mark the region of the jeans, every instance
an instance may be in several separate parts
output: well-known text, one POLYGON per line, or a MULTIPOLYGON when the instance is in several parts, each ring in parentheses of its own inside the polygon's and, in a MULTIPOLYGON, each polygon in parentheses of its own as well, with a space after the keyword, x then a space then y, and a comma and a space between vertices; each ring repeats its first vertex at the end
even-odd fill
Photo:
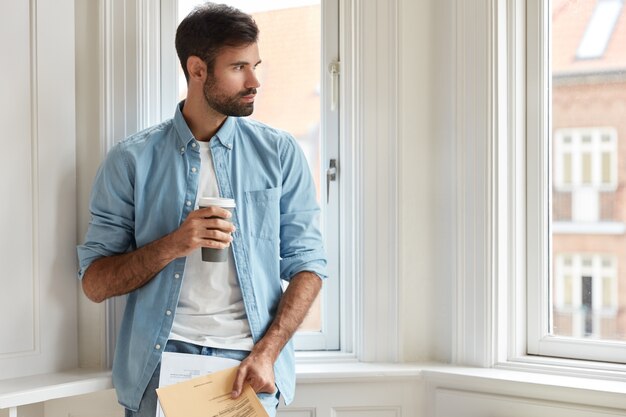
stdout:
MULTIPOLYGON (((173 340, 169 340, 164 351, 215 356, 239 360, 243 360, 249 353, 248 351, 232 350, 204 347, 180 341, 173 340)), ((156 388, 158 388, 160 369, 160 363, 155 370, 143 395, 140 405, 139 410, 135 412, 128 409, 125 410, 125 417, 155 417, 157 402, 156 388)), ((256 394, 270 417, 275 417, 277 408, 279 403, 280 394, 278 390, 273 394, 263 393, 256 394)))

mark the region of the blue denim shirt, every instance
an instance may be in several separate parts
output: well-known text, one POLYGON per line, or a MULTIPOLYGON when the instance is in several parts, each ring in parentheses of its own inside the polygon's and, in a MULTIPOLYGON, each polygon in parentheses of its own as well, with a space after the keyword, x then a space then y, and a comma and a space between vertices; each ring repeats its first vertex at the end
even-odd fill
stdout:
MULTIPOLYGON (((319 225, 319 211, 313 182, 305 157, 293 137, 286 133, 248 119, 229 117, 209 143, 221 197, 236 199, 232 220, 236 227, 232 245, 237 274, 253 339, 258 342, 272 322, 282 293, 281 279, 289 281, 297 272, 310 271, 326 278, 326 260, 319 225)), ((128 252, 141 247, 176 230, 195 207, 200 161, 199 147, 181 114, 183 102, 177 106, 174 118, 131 136, 115 145, 107 155, 96 176, 90 202, 91 220, 83 245, 78 246, 79 279, 93 261, 101 257, 128 252)), ((119 402, 128 409, 136 410, 169 336, 185 271, 185 257, 173 261, 144 286, 128 294, 113 364, 113 379, 119 402)), ((282 351, 274 366, 277 387, 287 403, 292 401, 295 388, 295 365, 293 345, 291 341, 282 351)))

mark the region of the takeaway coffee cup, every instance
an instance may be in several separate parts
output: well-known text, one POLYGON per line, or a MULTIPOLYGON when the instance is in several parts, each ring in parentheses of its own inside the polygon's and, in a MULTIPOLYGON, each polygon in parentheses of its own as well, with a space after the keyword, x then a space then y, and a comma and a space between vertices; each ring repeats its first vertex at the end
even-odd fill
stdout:
MULTIPOLYGON (((199 207, 204 208, 212 206, 218 206, 232 212, 236 205, 233 199, 214 197, 204 197, 199 200, 199 207)), ((227 261, 229 248, 219 249, 203 247, 202 250, 202 260, 206 262, 223 262, 227 261)), ((231 219, 223 219, 229 221, 231 219)))

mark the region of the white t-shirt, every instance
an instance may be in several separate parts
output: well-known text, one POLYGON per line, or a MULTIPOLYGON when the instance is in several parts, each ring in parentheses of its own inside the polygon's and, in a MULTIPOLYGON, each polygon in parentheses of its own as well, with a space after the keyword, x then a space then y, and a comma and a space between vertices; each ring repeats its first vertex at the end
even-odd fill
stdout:
MULTIPOLYGON (((230 248, 227 262, 203 262, 201 258, 201 249, 193 251, 187 258, 184 278, 172 328, 170 338, 209 347, 242 350, 252 350, 253 343, 235 267, 232 251, 230 248)), ((219 191, 208 142, 199 142, 201 159, 200 177, 196 205, 200 197, 219 197, 219 191)))

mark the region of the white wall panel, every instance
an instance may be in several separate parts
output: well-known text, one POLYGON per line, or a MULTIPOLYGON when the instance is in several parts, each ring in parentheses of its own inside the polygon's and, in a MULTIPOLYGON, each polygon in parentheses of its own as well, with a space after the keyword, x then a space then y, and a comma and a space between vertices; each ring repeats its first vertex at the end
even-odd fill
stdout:
POLYGON ((0 154, 0 194, 2 201, 0 209, 0 255, 2 270, 0 277, 0 317, 5 318, 0 320, 0 358, 35 351, 34 335, 36 327, 34 312, 36 299, 36 279, 33 252, 33 193, 37 185, 32 178, 34 151, 37 139, 33 131, 32 120, 33 98, 36 92, 31 87, 31 32, 29 2, 18 2, 7 11, 3 5, 0 15, 0 49, 3 53, 0 81, 0 114, 2 129, 0 137, 0 146, 3 150, 0 154))
POLYGON ((0 379, 50 372, 76 366, 76 210, 74 80, 74 17, 72 0, 33 0, 0 3, 0 46, 3 56, 0 72, 0 122, 3 130, 0 136, 0 193, 2 200, 0 208, 0 264, 2 268, 0 285, 0 379))
MULTIPOLYGON (((36 404, 33 404, 25 406, 19 407, 17 411, 19 417, 44 417, 44 404, 40 403, 36 404)), ((10 413, 8 409, 0 410, 0 417, 9 417, 10 413)))
POLYGON ((309 381, 298 384, 294 403, 288 407, 279 407, 278 417, 417 417, 422 416, 422 398, 423 384, 416 378, 382 378, 378 381, 346 380, 313 382, 309 381))
POLYGON ((45 402, 45 417, 124 417, 124 409, 117 402, 114 390, 107 390, 91 394, 78 396, 45 402))
POLYGON ((292 409, 282 409, 278 413, 278 417, 315 417, 316 413, 314 408, 298 409, 300 408, 294 408, 292 409))
POLYGON ((368 408, 355 407, 351 408, 342 408, 334 409, 334 416, 339 417, 397 417, 401 416, 401 407, 391 408, 368 408))

